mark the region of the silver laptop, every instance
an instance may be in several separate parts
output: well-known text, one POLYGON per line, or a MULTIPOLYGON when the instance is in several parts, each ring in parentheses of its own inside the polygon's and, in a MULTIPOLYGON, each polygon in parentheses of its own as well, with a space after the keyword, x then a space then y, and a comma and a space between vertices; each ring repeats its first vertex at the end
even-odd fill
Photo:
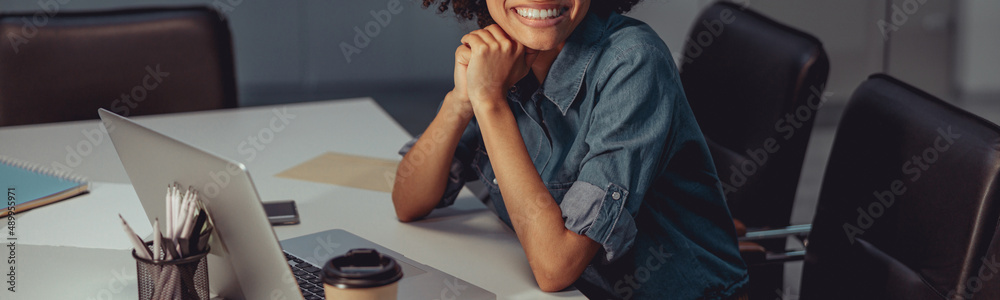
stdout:
POLYGON ((100 109, 99 113, 122 163, 150 221, 156 218, 165 219, 164 197, 167 185, 175 182, 183 186, 195 187, 202 195, 216 230, 208 259, 210 288, 213 296, 229 299, 322 299, 323 293, 318 271, 322 263, 353 248, 372 248, 396 258, 403 268, 404 276, 399 283, 399 299, 440 299, 456 297, 460 299, 496 299, 496 295, 474 285, 430 267, 411 260, 398 253, 342 230, 330 230, 279 242, 268 220, 255 187, 244 165, 197 148, 152 130, 104 109, 100 109))

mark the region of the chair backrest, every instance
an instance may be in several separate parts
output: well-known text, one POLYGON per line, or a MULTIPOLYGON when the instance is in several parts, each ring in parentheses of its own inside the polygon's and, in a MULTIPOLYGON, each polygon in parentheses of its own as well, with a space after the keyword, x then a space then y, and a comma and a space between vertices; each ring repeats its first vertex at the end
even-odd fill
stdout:
POLYGON ((1000 248, 998 232, 1000 173, 1000 127, 886 75, 873 75, 855 91, 839 125, 827 167, 807 249, 801 292, 804 299, 1000 299, 1000 248))
POLYGON ((788 226, 807 144, 818 107, 823 102, 823 93, 829 70, 829 61, 820 41, 812 36, 733 3, 719 2, 710 6, 696 20, 684 49, 681 71, 681 78, 687 98, 707 140, 733 216, 751 227, 788 226))
POLYGON ((60 12, 50 15, 44 11, 26 14, 0 14, 0 77, 0 126, 91 119, 97 119, 97 108, 105 108, 123 115, 153 114, 237 107, 237 100, 231 36, 227 22, 214 10, 204 7, 183 7, 179 8, 155 8, 92 12, 60 12))

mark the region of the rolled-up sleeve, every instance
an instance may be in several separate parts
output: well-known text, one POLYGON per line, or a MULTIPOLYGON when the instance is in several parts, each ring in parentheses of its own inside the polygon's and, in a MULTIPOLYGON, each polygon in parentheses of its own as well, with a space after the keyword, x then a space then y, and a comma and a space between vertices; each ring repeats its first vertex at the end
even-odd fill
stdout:
POLYGON ((581 162, 579 175, 564 197, 560 205, 567 229, 590 238, 601 244, 607 262, 615 261, 632 248, 637 232, 635 218, 651 183, 669 156, 662 153, 668 141, 674 101, 686 101, 672 60, 657 48, 649 45, 641 45, 619 50, 617 59, 599 79, 605 80, 597 91, 600 96, 594 105, 585 139, 589 150, 581 162))
MULTIPOLYGON (((440 208, 449 206, 453 204, 466 182, 478 179, 477 175, 470 166, 474 157, 478 140, 480 140, 478 127, 475 121, 472 121, 466 128, 456 148, 446 185, 442 198, 435 208, 440 208)), ((398 153, 403 156, 410 152, 417 141, 421 138, 422 134, 409 141, 400 149, 398 153)))

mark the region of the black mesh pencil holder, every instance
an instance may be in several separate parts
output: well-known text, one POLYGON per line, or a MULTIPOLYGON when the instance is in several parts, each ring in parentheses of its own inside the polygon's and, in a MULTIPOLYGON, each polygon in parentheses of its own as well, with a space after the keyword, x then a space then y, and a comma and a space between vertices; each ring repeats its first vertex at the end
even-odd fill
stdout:
MULTIPOLYGON (((208 251, 181 259, 166 261, 154 262, 137 256, 134 249, 132 254, 136 261, 139 300, 154 299, 210 299, 207 255, 208 251)), ((147 247, 152 250, 152 242, 146 242, 147 247)))

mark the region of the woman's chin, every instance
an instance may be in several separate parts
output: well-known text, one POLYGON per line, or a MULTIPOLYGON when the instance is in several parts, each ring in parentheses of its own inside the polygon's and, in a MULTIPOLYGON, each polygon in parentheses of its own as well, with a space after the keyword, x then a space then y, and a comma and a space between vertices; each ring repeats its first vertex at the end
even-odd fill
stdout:
POLYGON ((531 40, 523 42, 523 45, 527 48, 532 49, 538 51, 547 51, 557 49, 561 42, 556 41, 552 40, 531 40))

